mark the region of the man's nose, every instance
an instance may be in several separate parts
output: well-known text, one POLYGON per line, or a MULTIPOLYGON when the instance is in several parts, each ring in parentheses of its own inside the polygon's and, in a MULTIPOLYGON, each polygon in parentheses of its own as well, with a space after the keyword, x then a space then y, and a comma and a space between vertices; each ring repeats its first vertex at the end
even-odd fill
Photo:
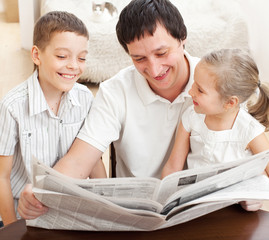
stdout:
POLYGON ((156 77, 160 75, 161 73, 161 64, 159 60, 155 58, 153 58, 149 60, 148 65, 148 72, 152 77, 156 77))

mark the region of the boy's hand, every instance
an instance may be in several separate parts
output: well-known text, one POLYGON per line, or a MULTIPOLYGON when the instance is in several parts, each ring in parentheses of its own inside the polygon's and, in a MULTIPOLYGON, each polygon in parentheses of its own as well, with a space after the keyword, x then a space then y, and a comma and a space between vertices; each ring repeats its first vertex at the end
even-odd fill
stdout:
POLYGON ((257 201, 252 200, 248 201, 244 201, 240 202, 240 204, 244 210, 245 209, 247 211, 257 211, 262 208, 263 202, 261 201, 257 201))
POLYGON ((20 196, 18 208, 18 211, 21 217, 25 219, 34 219, 47 212, 48 210, 48 208, 41 203, 35 198, 33 193, 32 190, 32 186, 31 184, 27 184, 22 192, 20 196))

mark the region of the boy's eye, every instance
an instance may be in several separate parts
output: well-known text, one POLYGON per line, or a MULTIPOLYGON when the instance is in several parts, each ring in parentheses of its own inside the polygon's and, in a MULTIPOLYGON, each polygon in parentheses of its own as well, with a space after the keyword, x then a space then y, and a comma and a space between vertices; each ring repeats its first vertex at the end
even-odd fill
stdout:
POLYGON ((55 57, 62 59, 66 58, 65 57, 64 55, 58 55, 55 57))
POLYGON ((79 58, 79 60, 83 62, 86 61, 86 58, 79 58))

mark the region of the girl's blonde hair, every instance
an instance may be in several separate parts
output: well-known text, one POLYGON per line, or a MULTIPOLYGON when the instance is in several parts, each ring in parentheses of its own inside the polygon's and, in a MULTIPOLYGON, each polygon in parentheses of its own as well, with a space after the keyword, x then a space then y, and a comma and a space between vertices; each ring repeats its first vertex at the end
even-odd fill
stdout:
POLYGON ((261 83, 259 77, 259 72, 258 68, 256 64, 250 55, 246 52, 239 49, 223 49, 211 52, 203 57, 200 62, 202 64, 206 64, 209 69, 216 77, 216 89, 224 99, 228 99, 233 96, 237 96, 239 100, 239 103, 246 102, 256 91, 258 87, 259 90, 259 96, 255 104, 249 101, 247 105, 249 113, 268 129, 269 125, 268 117, 269 107, 269 87, 268 83, 261 83))

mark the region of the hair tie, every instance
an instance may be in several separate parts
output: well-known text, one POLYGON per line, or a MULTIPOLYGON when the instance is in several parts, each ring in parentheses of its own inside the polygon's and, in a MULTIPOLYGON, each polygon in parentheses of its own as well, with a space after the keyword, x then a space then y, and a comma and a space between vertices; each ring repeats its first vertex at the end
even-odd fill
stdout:
POLYGON ((261 86, 261 81, 259 79, 257 83, 258 88, 262 87, 261 86))

